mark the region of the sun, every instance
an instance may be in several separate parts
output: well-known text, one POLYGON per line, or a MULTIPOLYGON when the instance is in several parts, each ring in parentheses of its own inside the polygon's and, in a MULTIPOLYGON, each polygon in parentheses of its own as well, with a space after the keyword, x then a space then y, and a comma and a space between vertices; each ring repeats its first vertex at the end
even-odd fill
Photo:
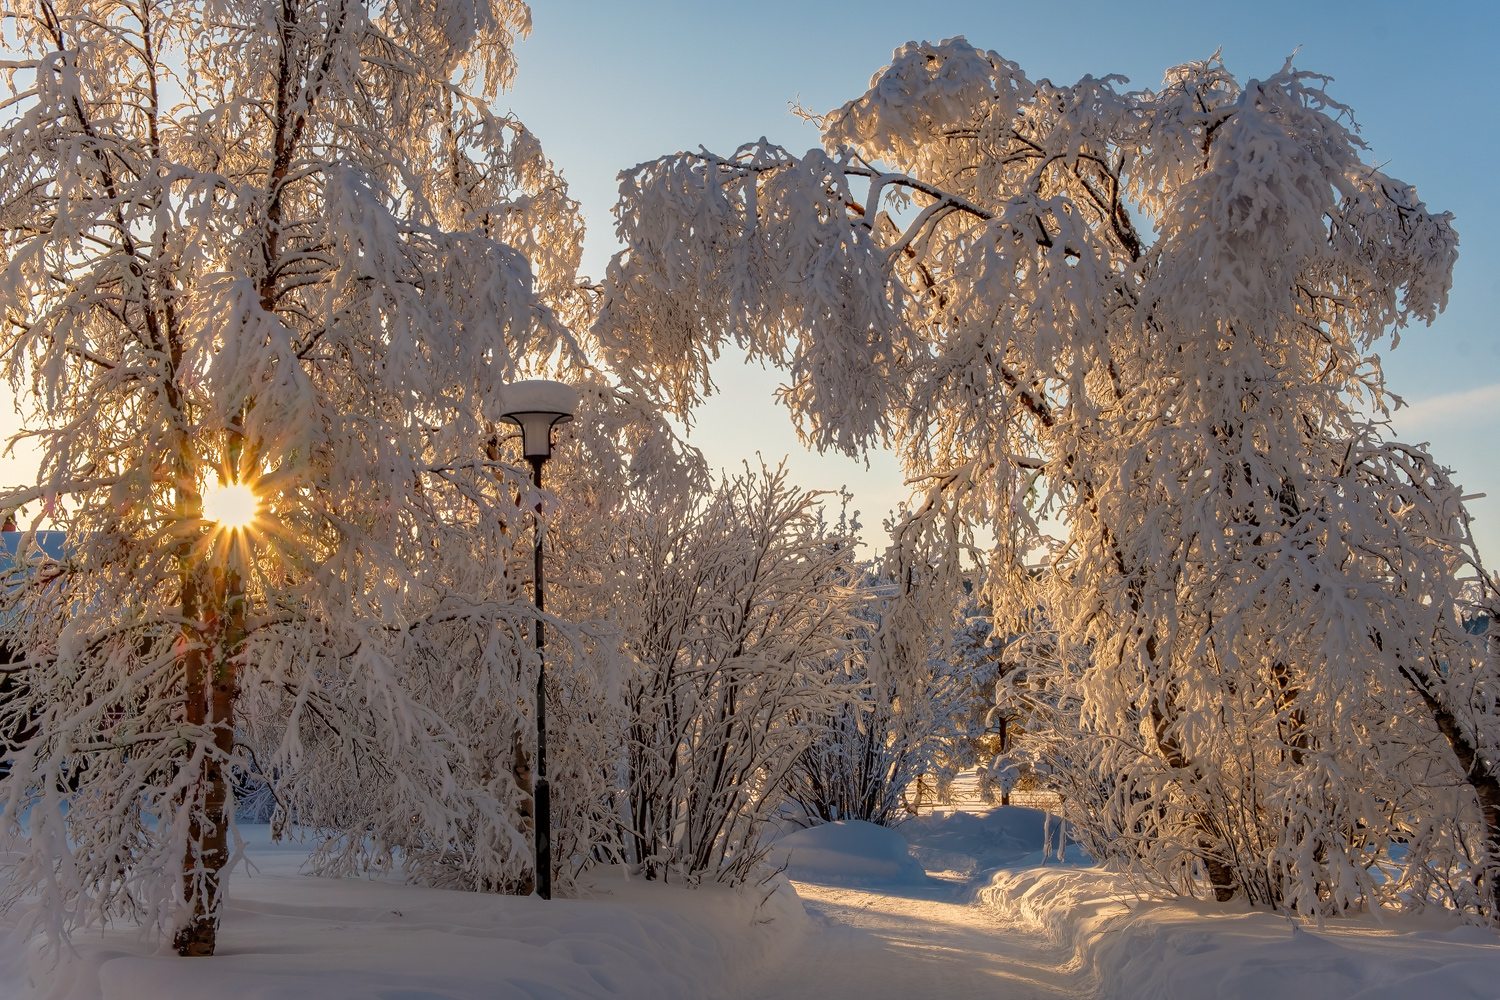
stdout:
POLYGON ((214 522, 222 529, 232 530, 248 528, 254 523, 259 513, 260 501, 248 486, 243 483, 213 484, 207 489, 203 501, 203 517, 207 520, 214 522))

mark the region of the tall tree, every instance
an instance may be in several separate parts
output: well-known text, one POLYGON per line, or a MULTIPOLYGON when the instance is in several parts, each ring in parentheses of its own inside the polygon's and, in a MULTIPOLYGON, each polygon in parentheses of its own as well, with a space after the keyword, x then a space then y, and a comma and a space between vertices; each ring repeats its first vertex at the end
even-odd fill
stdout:
MULTIPOLYGON (((276 752, 294 775, 317 736, 359 768, 378 758, 391 790, 382 811, 416 818, 437 854, 464 824, 494 824, 478 850, 506 854, 474 878, 519 878, 513 823, 524 788, 481 761, 422 697, 413 677, 445 649, 459 652, 467 688, 519 713, 529 684, 518 678, 529 605, 507 568, 507 552, 537 499, 495 445, 499 385, 578 357, 566 324, 587 310, 575 274, 583 229, 576 205, 529 131, 487 104, 514 77, 513 39, 529 30, 529 8, 514 0, 277 0, 39 0, 6 12, 19 52, 7 66, 12 94, 0 144, 0 355, 44 455, 38 486, 0 499, 6 510, 35 498, 71 539, 63 559, 37 558, 9 578, 0 633, 25 658, 4 668, 13 692, 0 709, 0 731, 29 733, 3 782, 5 821, 30 833, 11 891, 38 894, 36 912, 53 933, 125 912, 159 923, 184 956, 213 953, 231 844, 228 769, 246 765, 234 743, 236 708, 250 691, 288 706, 276 752), (225 486, 249 488, 259 503, 251 524, 234 532, 204 518, 204 492, 225 486)), ((486 725, 526 728, 498 708, 486 725)))
POLYGON ((1445 740, 1450 775, 1468 783, 1487 833, 1471 878, 1495 863, 1500 814, 1493 811, 1495 723, 1469 692, 1489 684, 1493 660, 1451 674, 1459 580, 1477 562, 1455 485, 1425 454, 1383 441, 1362 412, 1389 405, 1374 345, 1414 321, 1430 322, 1445 303, 1458 240, 1447 215, 1428 211, 1412 188, 1366 163, 1349 111, 1330 96, 1321 77, 1291 68, 1241 85, 1216 58, 1172 68, 1158 90, 1123 91, 1121 77, 1086 77, 1070 87, 1029 79, 1018 65, 959 39, 902 46, 861 97, 818 117, 826 148, 798 156, 761 140, 724 158, 705 151, 649 161, 622 175, 618 231, 627 248, 614 259, 596 331, 621 377, 644 388, 666 376, 661 402, 685 411, 710 390, 707 365, 729 344, 790 371, 781 396, 809 443, 852 453, 893 440, 919 492, 891 550, 897 567, 918 567, 955 587, 968 564, 987 566, 987 596, 1015 630, 1044 629, 1076 686, 1066 705, 1126 758, 1103 763, 1123 802, 1168 819, 1150 848, 1178 885, 1309 908, 1355 906, 1374 889, 1357 815, 1379 797, 1345 774, 1377 771, 1361 747, 1368 703, 1346 695, 1376 682, 1421 722, 1409 738, 1445 740), (1028 554, 1047 548, 1050 573, 1029 572, 1028 554), (1063 540, 1048 536, 1046 517, 1062 524, 1063 540))

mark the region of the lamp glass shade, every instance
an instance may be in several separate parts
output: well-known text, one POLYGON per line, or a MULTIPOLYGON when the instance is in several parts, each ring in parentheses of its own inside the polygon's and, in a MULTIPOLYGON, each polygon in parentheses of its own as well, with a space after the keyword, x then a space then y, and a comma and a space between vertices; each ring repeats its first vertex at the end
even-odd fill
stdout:
POLYGON ((502 419, 520 427, 522 432, 524 455, 528 458, 548 458, 551 451, 551 428, 557 424, 571 421, 578 404, 577 391, 569 385, 549 380, 529 380, 506 385, 501 396, 503 407, 502 419))
POLYGON ((524 456, 528 458, 546 458, 550 456, 551 448, 551 429, 555 424, 568 422, 572 419, 571 415, 541 412, 506 413, 503 419, 519 426, 522 432, 524 456))

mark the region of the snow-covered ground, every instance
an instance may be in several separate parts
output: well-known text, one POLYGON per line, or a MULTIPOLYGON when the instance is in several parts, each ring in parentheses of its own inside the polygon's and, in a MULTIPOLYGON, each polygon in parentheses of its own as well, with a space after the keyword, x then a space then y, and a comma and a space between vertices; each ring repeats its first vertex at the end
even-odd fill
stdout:
POLYGON ((217 958, 183 961, 130 928, 80 936, 59 961, 11 933, 0 939, 0 999, 214 1000, 508 1000, 512 998, 662 998, 918 1000, 1057 997, 1183 1000, 1495 999, 1500 996, 1500 942, 1492 931, 1463 926, 1442 914, 1298 926, 1274 914, 1199 903, 1140 899, 1123 877, 1085 867, 1070 847, 1067 864, 1042 863, 1044 815, 1031 809, 970 809, 922 816, 893 831, 862 824, 834 824, 779 839, 774 857, 790 878, 739 892, 711 884, 694 890, 601 872, 583 898, 540 900, 414 888, 391 880, 320 880, 297 874, 306 847, 270 844, 265 827, 244 827, 256 872, 236 874, 217 958))
POLYGON ((1126 878, 1091 869, 1051 868, 1016 869, 999 873, 978 894, 979 907, 1006 915, 1010 928, 1037 934, 1077 972, 1079 985, 1104 997, 1167 1000, 1489 1000, 1500 997, 1500 941, 1492 930, 1462 924, 1450 916, 1435 912, 1419 918, 1395 915, 1326 921, 1321 928, 1243 906, 1140 899, 1126 878))
POLYGON ((786 884, 739 892, 714 884, 694 890, 601 872, 585 897, 553 901, 412 887, 397 881, 311 878, 297 873, 308 847, 271 845, 267 826, 241 827, 257 872, 234 875, 216 957, 184 960, 130 928, 77 936, 73 953, 58 961, 10 934, 0 940, 0 1000, 203 1000, 510 1000, 514 998, 655 998, 685 1000, 731 995, 725 985, 752 981, 777 958, 795 950, 815 926, 786 884))

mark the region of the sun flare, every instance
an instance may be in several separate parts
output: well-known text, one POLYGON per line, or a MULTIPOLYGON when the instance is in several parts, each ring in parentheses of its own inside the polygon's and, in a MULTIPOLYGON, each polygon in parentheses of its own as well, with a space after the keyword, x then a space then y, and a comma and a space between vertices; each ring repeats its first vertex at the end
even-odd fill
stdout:
POLYGON ((221 528, 230 530, 247 528, 253 524, 259 513, 259 500, 247 485, 240 483, 223 484, 208 487, 203 502, 203 515, 205 519, 214 522, 221 528))

